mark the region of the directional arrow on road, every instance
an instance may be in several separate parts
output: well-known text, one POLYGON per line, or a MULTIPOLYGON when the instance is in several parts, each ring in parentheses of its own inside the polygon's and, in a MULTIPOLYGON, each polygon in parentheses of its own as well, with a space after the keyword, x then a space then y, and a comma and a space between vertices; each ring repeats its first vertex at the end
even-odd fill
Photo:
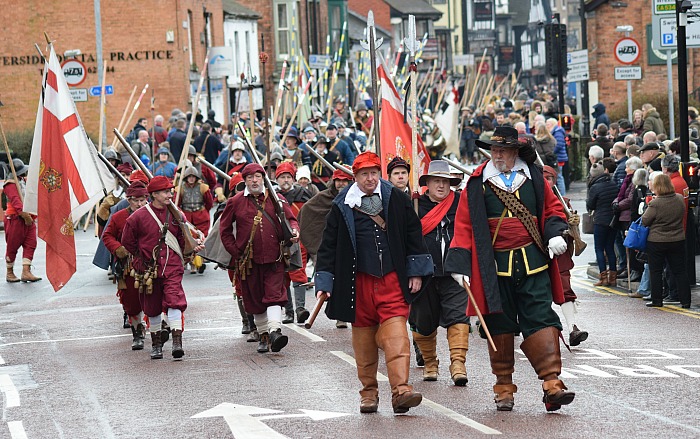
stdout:
POLYGON ((3 374, 0 377, 0 392, 5 393, 6 404, 6 408, 15 407, 20 406, 20 399, 19 394, 10 376, 11 375, 3 374))
POLYGON ((307 417, 314 421, 318 421, 350 415, 344 413, 328 412, 312 410, 301 410, 303 414, 285 414, 278 410, 228 403, 222 403, 217 406, 205 411, 192 416, 192 418, 200 418, 223 417, 227 423, 233 435, 237 439, 285 439, 287 437, 277 432, 261 421, 267 419, 294 418, 307 417), (252 415, 267 415, 256 417, 252 415))

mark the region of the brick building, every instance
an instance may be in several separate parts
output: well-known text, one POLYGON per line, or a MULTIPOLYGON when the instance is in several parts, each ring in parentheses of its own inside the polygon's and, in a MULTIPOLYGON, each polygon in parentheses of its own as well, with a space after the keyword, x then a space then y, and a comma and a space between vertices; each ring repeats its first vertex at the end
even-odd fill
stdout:
MULTIPOLYGON (((223 45, 223 17, 221 0, 146 0, 139 2, 126 2, 114 0, 101 0, 102 54, 107 63, 106 84, 113 85, 114 94, 107 98, 106 118, 108 131, 118 125, 133 88, 137 87, 136 97, 147 82, 149 89, 130 125, 134 124, 137 117, 150 117, 150 98, 155 97, 155 112, 168 117, 172 108, 190 109, 191 81, 196 82, 206 51, 204 34, 205 28, 204 10, 209 14, 209 41, 211 46, 223 45)), ((3 11, 3 37, 0 41, 0 92, 5 106, 2 110, 6 130, 33 128, 40 89, 42 64, 33 44, 46 48, 43 32, 47 33, 54 42, 55 49, 61 60, 65 51, 78 49, 82 53, 76 57, 87 68, 87 76, 84 82, 75 88, 88 88, 98 86, 95 13, 92 2, 77 0, 28 0, 14 4, 3 11)), ((88 132, 96 138, 99 121, 99 97, 88 97, 87 102, 76 102, 77 108, 88 132)))

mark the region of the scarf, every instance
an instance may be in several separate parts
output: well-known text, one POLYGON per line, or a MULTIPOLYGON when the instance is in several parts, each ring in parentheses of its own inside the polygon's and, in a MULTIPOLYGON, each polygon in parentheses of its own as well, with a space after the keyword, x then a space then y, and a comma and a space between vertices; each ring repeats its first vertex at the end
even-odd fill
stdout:
POLYGON ((421 220, 422 228, 422 232, 424 236, 437 227, 447 213, 453 202, 455 194, 451 190, 447 197, 430 210, 421 220))

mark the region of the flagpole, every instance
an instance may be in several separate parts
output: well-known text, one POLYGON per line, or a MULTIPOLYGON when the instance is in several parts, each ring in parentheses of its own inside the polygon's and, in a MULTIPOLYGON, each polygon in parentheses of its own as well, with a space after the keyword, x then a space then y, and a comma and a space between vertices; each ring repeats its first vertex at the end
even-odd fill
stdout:
POLYGON ((373 107, 375 111, 374 126, 374 141, 375 151, 381 159, 380 131, 378 106, 379 108, 379 102, 377 80, 376 49, 383 43, 383 38, 376 39, 373 13, 370 9, 367 19, 367 42, 361 42, 362 47, 370 52, 371 75, 372 81, 373 107))
MULTIPOLYGON (((411 165, 413 169, 412 176, 412 187, 414 195, 416 195, 420 193, 419 186, 418 165, 417 126, 417 104, 416 99, 417 77, 416 54, 418 42, 416 38, 416 27, 414 15, 409 15, 408 32, 408 37, 405 38, 404 43, 408 50, 410 55, 409 60, 410 84, 411 125, 411 136, 412 152, 411 165)), ((418 213, 418 197, 414 196, 414 207, 418 213)))
POLYGON ((104 127, 105 109, 105 80, 107 65, 107 61, 104 59, 103 66, 101 82, 102 85, 101 90, 100 106, 99 137, 99 151, 103 153, 103 146, 104 148, 103 140, 105 125, 104 127))

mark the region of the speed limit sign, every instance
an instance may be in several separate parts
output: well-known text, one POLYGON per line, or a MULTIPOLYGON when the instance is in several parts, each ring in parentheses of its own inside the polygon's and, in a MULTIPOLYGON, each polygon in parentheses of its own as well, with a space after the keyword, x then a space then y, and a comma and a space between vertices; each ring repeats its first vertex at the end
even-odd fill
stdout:
POLYGON ((618 62, 625 64, 633 64, 638 61, 641 54, 641 49, 639 44, 634 38, 626 37, 621 39, 615 44, 614 55, 618 62))

